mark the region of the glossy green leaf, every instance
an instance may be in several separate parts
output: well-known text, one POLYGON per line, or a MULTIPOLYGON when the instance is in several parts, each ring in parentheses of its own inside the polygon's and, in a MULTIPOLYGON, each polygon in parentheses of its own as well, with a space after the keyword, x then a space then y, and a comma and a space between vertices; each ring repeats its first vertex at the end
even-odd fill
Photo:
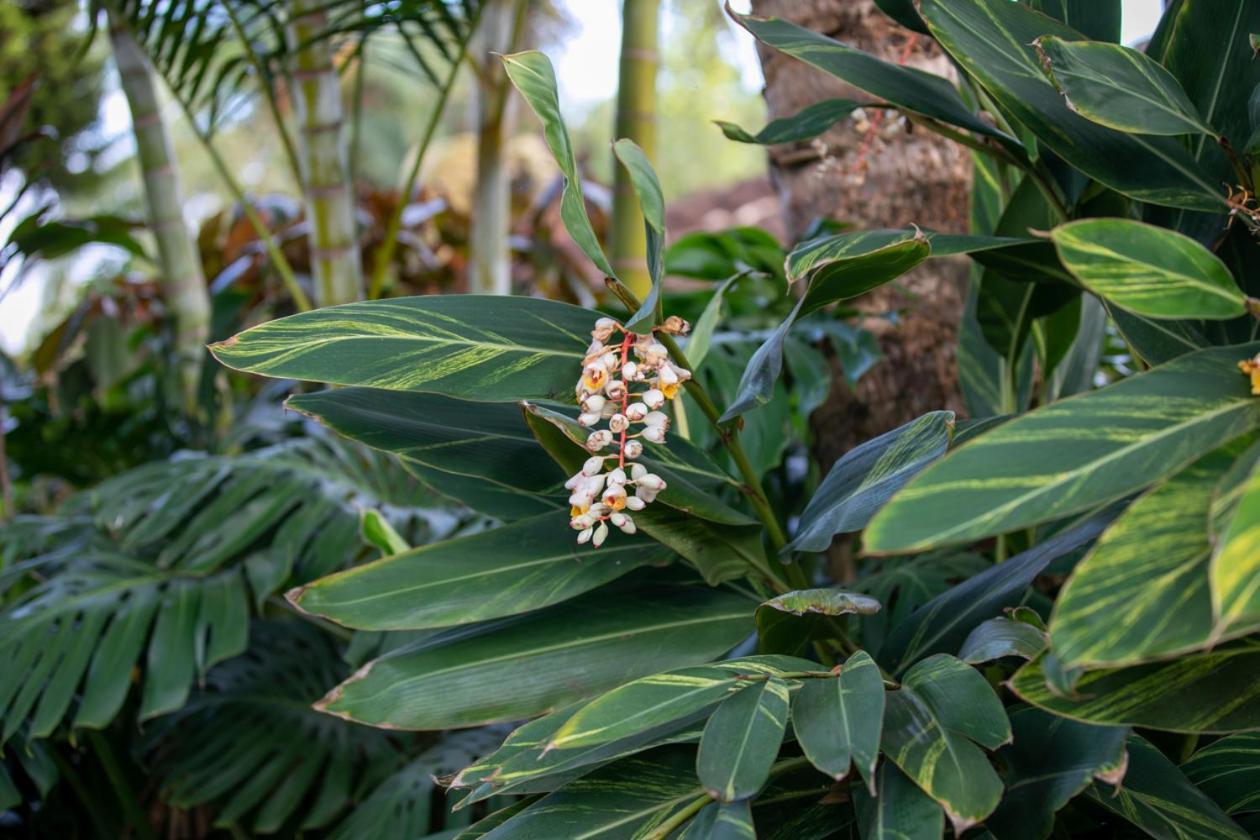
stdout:
POLYGON ((1047 637, 1044 630, 1026 622, 1004 617, 995 617, 976 626, 968 635, 958 653, 958 657, 968 664, 975 665, 1010 656, 1014 656, 1029 660, 1036 658, 1047 646, 1047 637))
POLYGON ((958 834, 985 818, 997 807, 1003 786, 978 744, 993 750, 1010 741, 1011 734, 1006 714, 998 698, 979 672, 948 655, 936 655, 920 662, 906 673, 900 689, 888 693, 881 744, 886 755, 913 781, 944 808, 958 834))
POLYGON ((954 422, 954 413, 950 411, 934 411, 856 447, 834 464, 801 514, 797 533, 787 550, 825 552, 835 535, 862 530, 881 506, 913 477, 944 453, 949 444, 954 422))
POLYGON ((375 509, 364 509, 361 514, 360 529, 361 535, 366 543, 376 548, 385 556, 401 553, 410 550, 410 545, 396 531, 385 516, 375 509))
POLYGON ((1218 544, 1210 563, 1211 597, 1219 635, 1232 634, 1260 622, 1260 466, 1255 466, 1247 480, 1242 484, 1234 512, 1218 544))
POLYGON ((735 398, 727 407, 719 419, 723 423, 730 421, 751 410, 763 406, 770 401, 783 370, 783 352, 784 343, 799 314, 803 303, 803 298, 795 306, 788 316, 753 354, 746 365, 736 390, 735 398))
POLYGON ((1053 561, 1083 551, 1104 529, 1113 515, 1103 514, 1091 518, 1039 543, 1032 548, 999 564, 990 566, 962 583, 944 591, 895 627, 879 650, 878 659, 889 671, 900 672, 927 654, 957 651, 972 630, 984 621, 1021 602, 1027 589, 1038 575, 1053 561))
POLYGON ((1079 41, 1081 34, 1020 4, 997 0, 920 0, 919 11, 938 43, 1012 116, 1031 131, 1042 144, 1082 172, 1121 193, 1141 201, 1198 210, 1221 210, 1224 196, 1221 187, 1173 138, 1141 136, 1114 131, 1073 113, 1041 69, 1032 41, 1044 35, 1079 41))
POLYGON ((981 119, 964 103, 957 90, 945 79, 913 68, 886 62, 867 53, 782 19, 733 14, 734 19, 762 43, 809 64, 899 108, 996 139, 1014 151, 1023 151, 1018 143, 981 119))
MULTIPOLYGON (((541 52, 527 51, 504 56, 503 60, 507 75, 543 125, 545 139, 565 179, 561 202, 561 216, 566 229, 575 242, 598 269, 608 277, 617 277, 600 245, 586 212, 576 156, 561 114, 558 98, 556 77, 550 60, 541 52)), ((512 299, 513 304, 521 299, 512 299)))
POLYGON ((1110 386, 1034 411, 995 429, 951 453, 918 476, 877 513, 865 532, 867 550, 881 552, 921 550, 931 546, 966 542, 1063 517, 1124 496, 1178 470, 1205 453, 1260 424, 1260 401, 1253 399, 1236 363, 1260 350, 1260 343, 1199 351, 1110 386))
POLYGON ((770 769, 776 758, 785 733, 789 706, 789 688, 785 681, 772 676, 723 700, 711 716, 703 731, 697 756, 697 774, 702 785, 720 802, 729 802, 749 798, 758 792, 767 779, 770 769))
POLYGON ((1050 233, 1061 260, 1082 284, 1103 299, 1144 317, 1172 319, 1226 319, 1246 314, 1245 297, 1220 259, 1193 239, 1169 230, 1126 219, 1086 219, 1059 226, 1050 233))
POLYGON ((1213 346, 1196 322, 1146 318, 1109 304, 1104 301, 1104 305, 1119 334, 1134 351, 1136 356, 1149 366, 1154 367, 1189 353, 1213 346))
POLYGON ((652 324, 661 294, 661 283, 664 271, 665 211, 663 194, 655 172, 645 153, 633 140, 622 138, 613 143, 614 154, 627 171, 645 221, 647 266, 652 285, 649 294, 645 297, 639 310, 626 321, 625 325, 629 330, 646 331, 652 324))
POLYGON ((1035 45, 1044 67, 1074 112, 1096 123, 1127 133, 1158 135, 1178 135, 1200 133, 1216 136, 1217 132, 1205 123, 1175 77, 1157 62, 1138 50, 1116 44, 1085 41, 1067 41, 1060 37, 1048 36, 1037 39, 1035 45))
POLYGON ((805 679, 792 701, 792 724, 797 741, 805 754, 818 770, 838 780, 847 776, 852 764, 875 794, 875 771, 885 704, 883 679, 876 664, 865 651, 857 651, 843 664, 836 679, 805 679))
POLYGON ((862 107, 863 103, 845 99, 828 99, 810 105, 793 115, 773 120, 754 135, 733 123, 717 120, 716 123, 728 139, 738 142, 751 144, 770 145, 798 142, 812 139, 824 133, 833 126, 849 117, 855 109, 862 107))
POLYGON ((1189 654, 1168 662, 1152 663, 1125 668, 1087 671, 1078 678, 1072 695, 1056 691, 1047 684, 1047 655, 1022 667, 1007 684, 1021 699, 1052 713, 1088 723, 1137 726, 1169 731, 1201 733, 1227 733, 1260 728, 1260 686, 1254 677, 1260 668, 1260 645, 1244 639, 1208 652, 1189 654))
POLYGON ((1009 716, 1014 741, 999 751, 1006 791, 998 808, 984 823, 998 840, 1043 840, 1051 834, 1057 812, 1088 787, 1094 779, 1118 780, 1124 772, 1126 763, 1125 748, 1127 728, 1093 726, 1050 715, 1037 709, 1021 708, 1009 716))
POLYGON ((1260 733, 1249 732, 1225 737, 1197 751, 1181 768, 1191 783, 1206 794, 1229 815, 1260 811, 1260 733))
POLYGON ((748 601, 717 590, 657 586, 650 589, 603 589, 528 615, 437 635, 370 662, 316 705, 325 712, 372 725, 410 729, 441 729, 517 719, 557 707, 666 666, 679 667, 712 659, 729 649, 752 629, 748 601))
POLYGON ((216 358, 230 368, 262 375, 404 391, 424 391, 477 400, 551 399, 571 402, 596 313, 569 305, 535 298, 465 295, 436 295, 354 303, 320 309, 268 322, 210 347, 216 358))
POLYGON ((863 231, 842 233, 805 243, 790 253, 787 262, 788 281, 805 281, 806 287, 799 315, 804 316, 836 301, 856 297, 904 274, 923 262, 933 251, 926 237, 919 231, 863 231))
POLYGON ((1089 792, 1090 798, 1096 803, 1117 814, 1153 837, 1183 840, 1244 840, 1250 836, 1228 817, 1219 806, 1193 785, 1178 768, 1148 741, 1134 734, 1127 742, 1128 766, 1121 783, 1114 787, 1096 782, 1089 792))
POLYGON ((1234 457, 1230 451, 1217 451, 1204 457, 1134 502, 1100 538, 1094 548, 1075 568, 1056 602, 1049 628, 1055 653, 1065 667, 1120 667, 1199 649, 1211 643, 1214 627, 1208 572, 1211 549, 1206 526, 1214 486, 1234 457))
POLYGON ((506 486, 482 477, 445 472, 406 458, 400 458, 399 462, 406 472, 413 476, 438 497, 506 522, 515 521, 548 512, 559 517, 566 517, 570 509, 565 496, 528 492, 506 486))
POLYGON ((687 717, 757 683, 757 678, 766 678, 796 671, 821 671, 820 666, 807 660, 781 656, 756 656, 654 674, 625 684, 590 702, 565 722, 552 737, 550 747, 558 749, 568 749, 617 741, 687 717))
POLYGON ((879 770, 874 782, 874 790, 869 793, 859 786, 852 789, 862 840, 937 840, 944 836, 944 814, 941 807, 893 764, 887 761, 879 770))
POLYGON ((643 565, 668 563, 672 553, 651 541, 633 537, 615 540, 600 549, 575 544, 574 533, 561 518, 545 515, 448 541, 434 543, 345 570, 290 591, 286 598, 304 611, 359 630, 399 630, 438 628, 473 623, 523 613, 560 603, 609 582, 643 565))
POLYGON ((1031 7, 1061 21, 1091 40, 1113 42, 1119 42, 1121 35, 1122 0, 1031 0, 1031 7))

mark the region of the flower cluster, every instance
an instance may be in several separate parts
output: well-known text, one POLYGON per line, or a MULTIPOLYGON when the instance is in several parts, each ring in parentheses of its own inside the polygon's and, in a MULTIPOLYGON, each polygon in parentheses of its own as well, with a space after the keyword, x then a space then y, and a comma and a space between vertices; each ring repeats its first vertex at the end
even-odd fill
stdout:
POLYGON ((642 335, 631 332, 609 317, 597 320, 575 393, 582 409, 577 423, 591 430, 585 446, 593 454, 565 485, 571 492, 571 527, 578 531, 578 542, 601 546, 608 536, 609 524, 630 535, 637 528, 629 512, 641 510, 665 488, 665 482, 636 461, 643 455, 643 440, 663 444, 670 426, 669 416, 660 409, 677 395, 691 372, 672 363, 664 346, 655 338, 657 332, 685 335, 690 325, 673 315, 661 325, 642 335))

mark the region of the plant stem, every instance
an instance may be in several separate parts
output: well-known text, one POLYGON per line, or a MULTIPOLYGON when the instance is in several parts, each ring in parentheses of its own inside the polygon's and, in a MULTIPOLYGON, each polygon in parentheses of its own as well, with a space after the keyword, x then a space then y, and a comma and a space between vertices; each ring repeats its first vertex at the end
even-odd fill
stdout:
POLYGON ((704 793, 689 802, 681 809, 657 826, 644 840, 664 840, 678 828, 688 821, 709 804, 715 801, 708 793, 704 793))
POLYGON ((141 840, 151 840, 153 833, 136 795, 127 780, 125 774, 108 742, 98 730, 87 730, 87 739, 96 755, 117 798, 128 824, 132 826, 141 840))
MULTIPOLYGON (((450 65, 449 75, 440 89, 438 100, 434 105, 418 145, 415 158, 402 189, 397 203, 387 223, 385 235, 378 252, 368 290, 368 300, 380 297, 396 247, 401 227, 401 216, 415 188, 422 161, 433 138, 467 51, 469 38, 465 37, 460 42, 457 53, 450 65)), ((475 16, 469 23, 470 31, 475 30, 479 20, 475 16)))

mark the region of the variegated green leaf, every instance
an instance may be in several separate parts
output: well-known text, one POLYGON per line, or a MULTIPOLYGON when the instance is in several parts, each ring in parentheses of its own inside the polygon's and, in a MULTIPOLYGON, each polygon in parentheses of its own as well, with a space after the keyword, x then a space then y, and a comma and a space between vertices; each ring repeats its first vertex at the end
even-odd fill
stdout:
POLYGON ((842 664, 836 679, 805 679, 792 700, 792 720, 794 732, 803 752, 818 770, 838 780, 847 776, 853 764, 875 794, 875 771, 885 704, 883 679, 876 664, 865 651, 858 651, 842 664))
POLYGON ((962 543, 1071 515, 1123 496, 1170 475, 1202 455, 1260 425, 1260 401, 1252 397, 1236 362, 1260 352, 1260 343, 1198 351, 1108 387, 1050 405, 1009 422, 964 445, 924 471, 878 512, 865 531, 866 549, 877 552, 916 551, 939 545, 962 543))
POLYGON ((906 673, 900 689, 888 693, 882 739, 883 750, 898 767, 944 808, 958 834, 988 816, 997 807, 1003 786, 978 744, 993 750, 1010 741, 1010 726, 1000 700, 979 672, 950 656, 939 654, 917 664, 906 673))
POLYGON ((596 313, 569 305, 540 299, 468 295, 437 295, 354 303, 320 309, 265 323, 210 347, 217 359, 233 369, 270 376, 405 391, 422 391, 478 400, 552 399, 571 402, 596 313))
POLYGON ((613 146, 614 154, 630 175, 630 181, 644 218, 646 235, 646 255, 648 271, 652 283, 650 292, 644 299, 640 308, 625 324, 627 328, 644 333, 652 325, 661 295, 661 283, 664 271, 665 209, 662 190, 655 172, 645 153, 633 140, 623 138, 616 141, 613 146))
POLYGON ((1235 814, 1260 811, 1260 733, 1250 732, 1225 737, 1199 750, 1181 768, 1191 782, 1231 815, 1235 814))
POLYGON ((566 749, 612 742, 676 721, 721 702, 730 695, 754 685, 757 681, 794 672, 821 671, 820 666, 807 660, 783 656, 759 656, 743 658, 656 674, 627 683, 590 702, 565 722, 551 739, 549 746, 554 749, 566 749))
POLYGON ((1217 621, 1218 635, 1233 635, 1260 622, 1260 465, 1257 465, 1241 489, 1234 512, 1211 560, 1210 571, 1212 602, 1217 621))
POLYGON ((799 551, 825 551, 835 535, 861 530, 880 507, 914 476, 943 454, 948 447, 955 415, 949 411, 935 411, 864 443, 847 453, 832 467, 803 511, 795 538, 786 548, 799 551))
POLYGON ((937 840, 944 836, 944 814, 940 805, 927 795, 890 762, 885 762, 878 772, 871 793, 860 787, 851 788, 862 840, 937 840))
POLYGON ((1190 782, 1182 772, 1151 743, 1137 735, 1131 735, 1127 743, 1128 765, 1121 782, 1113 786, 1096 781, 1088 795, 1097 804, 1117 814, 1153 837, 1183 840, 1246 840, 1250 835, 1227 816, 1218 805, 1190 782))
POLYGON ((924 261, 933 252, 926 236, 919 231, 876 231, 845 232, 806 243, 790 253, 787 262, 788 281, 802 280, 807 283, 799 316, 806 315, 836 301, 856 297, 906 273, 924 261))
POLYGON ((681 667, 718 657, 752 629, 748 601, 715 589, 654 586, 643 588, 605 588, 552 607, 515 618, 445 632, 371 661, 317 704, 318 709, 353 721, 386 727, 427 730, 470 726, 516 719, 546 711, 606 689, 629 678, 658 670, 663 665, 681 667))
POLYGON ((1135 49, 1115 44, 1086 41, 1069 41, 1059 37, 1048 36, 1037 39, 1035 45, 1047 73, 1065 97, 1069 109, 1093 122, 1127 133, 1158 135, 1177 135, 1203 133, 1215 137, 1218 133, 1203 120, 1176 78, 1156 61, 1135 49))
POLYGON ((1212 548, 1206 530, 1213 488, 1236 454, 1227 448, 1207 455, 1133 503, 1100 538, 1092 551, 1077 565, 1056 602, 1049 628, 1055 652, 1065 667, 1121 667, 1202 648, 1215 638, 1208 570, 1212 548))
POLYGON ((1048 654, 1022 667, 1007 684, 1022 700, 1058 715, 1094 724, 1139 726, 1160 730, 1199 733, 1227 733, 1260 728, 1260 645, 1251 640, 1240 640, 1209 652, 1189 654, 1168 662, 1152 663, 1125 668, 1087 671, 1080 676, 1070 693, 1048 685, 1048 654))
POLYGON ((1059 226, 1050 233, 1061 260, 1084 286, 1105 300, 1141 316, 1160 319, 1227 319, 1246 314, 1245 297, 1223 262, 1213 253, 1194 240, 1177 232, 1127 219, 1084 219, 1059 226))
POLYGON ((1133 135, 1106 128, 1072 112, 1042 71, 1032 42, 1043 35, 1080 41, 1080 33, 1023 5, 1002 0, 920 0, 919 11, 936 41, 995 99, 998 105, 1037 137, 1038 141, 1076 168, 1118 192, 1141 201, 1198 210, 1222 210, 1225 197, 1220 185, 1174 138, 1133 135))
POLYGON ((526 51, 502 57, 507 75, 542 124, 546 141, 564 177, 564 187, 561 199, 561 217, 566 229, 574 241, 601 272, 610 277, 617 277, 603 250, 593 229, 586 210, 575 153, 560 111, 555 73, 550 61, 542 52, 526 51))
POLYGON ((1005 617, 995 617, 984 622, 973 629, 964 642, 958 653, 959 658, 968 664, 975 665, 1010 656, 1016 656, 1030 661, 1039 655, 1047 646, 1047 637, 1044 630, 1027 622, 1005 617))
POLYGON ((600 549, 578 545, 564 519, 547 514, 457 539, 427 545, 327 576, 287 593, 288 600, 304 611, 359 630, 395 630, 439 628, 467 624, 524 613, 564 601, 616 579, 643 565, 668 563, 673 553, 652 541, 633 537, 622 538, 600 549))
POLYGON ((773 120, 754 135, 733 123, 717 120, 717 124, 727 138, 737 142, 753 144, 770 145, 789 143, 812 139, 824 133, 834 125, 847 118, 855 109, 862 107, 863 103, 845 99, 829 99, 809 105, 794 115, 773 120))
POLYGON ((749 798, 758 792, 765 782, 777 755, 785 733, 789 706, 789 686, 784 680, 772 676, 723 700, 711 716, 703 731, 697 756, 697 774, 702 785, 719 801, 726 803, 749 798))
POLYGON ((998 752, 1007 789, 997 810, 984 823, 998 840, 1043 840, 1051 834, 1055 821, 1055 814, 1089 786, 1094 779, 1118 780, 1124 773, 1126 764, 1125 749, 1127 728, 1093 726, 1054 716, 1033 708, 1021 708, 1010 715, 1013 741, 998 752))

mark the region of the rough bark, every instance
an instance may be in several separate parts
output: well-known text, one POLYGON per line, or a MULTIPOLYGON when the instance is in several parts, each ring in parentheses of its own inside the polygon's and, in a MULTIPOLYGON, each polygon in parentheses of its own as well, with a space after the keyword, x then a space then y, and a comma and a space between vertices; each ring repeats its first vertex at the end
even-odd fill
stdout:
MULTIPOLYGON (((616 109, 615 139, 629 138, 639 145, 650 160, 655 158, 656 132, 656 78, 658 59, 659 0, 623 0, 622 20, 623 24, 616 109)), ((610 256, 613 267, 634 293, 642 299, 651 286, 646 267, 646 242, 644 225, 630 179, 623 166, 617 165, 614 172, 614 191, 610 238, 610 256)))
POLYGON ((363 297, 363 279, 357 243, 353 189, 348 174, 344 113, 339 76, 332 64, 331 50, 327 40, 311 40, 327 26, 326 5, 315 0, 291 0, 288 36, 290 49, 294 51, 293 97, 299 128, 299 147, 316 304, 322 306, 355 301, 363 297))
MULTIPOLYGON (((862 118, 846 120, 813 142, 770 148, 770 173, 781 199, 790 236, 799 236, 816 217, 830 217, 863 228, 917 225, 947 231, 967 231, 971 167, 968 151, 919 129, 912 132, 890 111, 872 136, 862 118)), ((873 314, 862 325, 877 335, 885 358, 851 391, 840 377, 835 377, 832 397, 814 416, 818 455, 825 468, 850 447, 935 408, 961 408, 955 366, 957 327, 964 304, 968 266, 964 260, 930 262, 898 282, 854 302, 857 309, 873 314), (874 315, 895 310, 901 313, 895 325, 874 315)), ((909 41, 913 34, 882 14, 871 0, 753 0, 754 14, 782 17, 888 60, 950 76, 950 63, 926 36, 909 41)), ((766 83, 764 94, 771 118, 787 116, 825 98, 869 98, 830 76, 782 54, 759 46, 766 83)))
POLYGON ((156 241, 164 302, 174 321, 174 343, 186 410, 195 411, 197 388, 206 351, 211 309, 209 296, 198 252, 182 216, 183 196, 176 168, 171 138, 162 117, 152 71, 141 49, 126 28, 111 20, 110 37, 122 88, 131 113, 150 225, 156 241))

